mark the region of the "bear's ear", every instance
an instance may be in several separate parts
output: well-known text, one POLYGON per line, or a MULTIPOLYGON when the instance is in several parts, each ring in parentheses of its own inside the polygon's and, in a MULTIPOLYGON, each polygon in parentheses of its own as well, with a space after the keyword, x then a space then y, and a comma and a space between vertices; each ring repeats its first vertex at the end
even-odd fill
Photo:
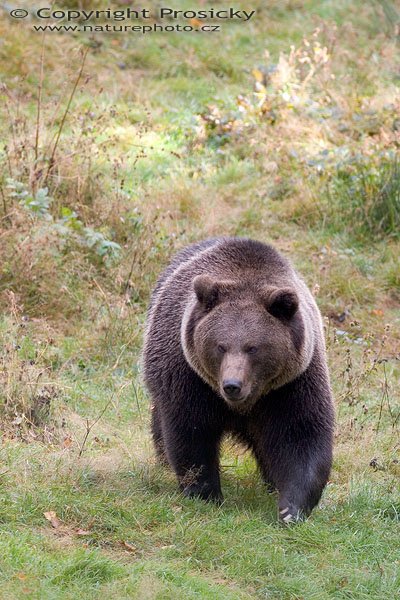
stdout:
POLYGON ((297 310, 299 305, 299 300, 296 291, 291 288, 265 288, 262 294, 264 304, 268 312, 277 318, 289 320, 293 317, 297 310))
POLYGON ((210 309, 217 304, 218 300, 218 295, 217 282, 209 276, 204 274, 196 276, 193 281, 193 285, 198 301, 202 304, 208 309, 210 309))
POLYGON ((217 281, 205 274, 194 277, 193 286, 198 300, 207 310, 211 310, 213 308, 235 287, 235 283, 230 281, 217 281))

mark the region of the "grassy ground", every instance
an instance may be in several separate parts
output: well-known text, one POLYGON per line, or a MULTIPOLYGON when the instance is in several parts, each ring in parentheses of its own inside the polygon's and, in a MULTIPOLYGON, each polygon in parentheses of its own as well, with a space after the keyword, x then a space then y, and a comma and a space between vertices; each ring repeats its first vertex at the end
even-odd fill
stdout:
MULTIPOLYGON (((143 598, 394 599, 400 587, 399 379, 400 212, 398 11, 390 1, 367 3, 347 0, 255 2, 256 16, 247 24, 224 24, 220 34, 101 34, 97 36, 33 32, 31 22, 11 20, 0 12, 2 82, 0 110, 0 301, 3 315, 0 324, 0 415, 2 426, 0 481, 0 598, 143 598), (337 405, 337 427, 334 470, 321 503, 307 522, 285 529, 276 523, 276 497, 266 495, 251 457, 227 439, 222 459, 225 503, 218 508, 180 497, 172 474, 155 463, 148 431, 148 399, 140 381, 139 358, 146 302, 155 279, 174 251, 191 241, 215 234, 245 235, 272 242, 293 260, 316 295, 325 319, 330 367, 337 405)), ((85 8, 106 7, 103 2, 81 3, 85 8)))

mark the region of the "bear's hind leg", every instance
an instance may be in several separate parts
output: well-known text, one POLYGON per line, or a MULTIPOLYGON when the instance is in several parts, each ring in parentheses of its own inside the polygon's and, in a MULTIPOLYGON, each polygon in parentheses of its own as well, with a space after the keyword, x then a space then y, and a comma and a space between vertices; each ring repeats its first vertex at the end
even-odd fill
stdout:
POLYGON ((168 463, 166 456, 165 446, 164 441, 162 428, 161 417, 159 411, 156 404, 153 404, 151 408, 151 428, 154 446, 155 448, 157 457, 161 463, 166 464, 168 463))
POLYGON ((257 448, 250 442, 248 444, 252 451, 257 463, 258 467, 260 471, 263 482, 265 485, 267 493, 272 493, 276 491, 276 485, 274 482, 265 460, 263 460, 262 454, 259 454, 257 448))

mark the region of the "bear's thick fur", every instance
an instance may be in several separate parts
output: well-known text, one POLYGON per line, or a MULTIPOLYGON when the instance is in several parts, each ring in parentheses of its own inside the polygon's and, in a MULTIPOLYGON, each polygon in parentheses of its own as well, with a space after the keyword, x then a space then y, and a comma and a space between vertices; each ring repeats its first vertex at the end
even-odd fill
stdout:
POLYGON ((311 293, 288 261, 269 245, 243 238, 218 238, 191 245, 179 253, 160 277, 153 293, 149 309, 143 356, 144 378, 152 399, 152 432, 157 454, 171 465, 185 495, 220 501, 222 497, 219 472, 219 446, 225 433, 233 434, 253 451, 264 480, 279 491, 279 516, 285 523, 309 514, 320 498, 331 468, 334 412, 326 360, 321 316, 311 293))

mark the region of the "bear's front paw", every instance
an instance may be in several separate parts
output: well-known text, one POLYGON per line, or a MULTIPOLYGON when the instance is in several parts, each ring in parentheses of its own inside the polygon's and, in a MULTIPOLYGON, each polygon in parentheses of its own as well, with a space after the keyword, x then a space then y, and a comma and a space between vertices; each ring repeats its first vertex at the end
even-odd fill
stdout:
POLYGON ((290 505, 283 508, 279 507, 279 519, 281 523, 287 525, 301 521, 305 518, 304 514, 298 509, 292 505, 290 505))
POLYGON ((183 495, 189 498, 196 497, 206 501, 211 501, 220 504, 223 502, 223 497, 221 491, 217 489, 207 482, 201 483, 193 483, 184 487, 182 491, 183 495))

